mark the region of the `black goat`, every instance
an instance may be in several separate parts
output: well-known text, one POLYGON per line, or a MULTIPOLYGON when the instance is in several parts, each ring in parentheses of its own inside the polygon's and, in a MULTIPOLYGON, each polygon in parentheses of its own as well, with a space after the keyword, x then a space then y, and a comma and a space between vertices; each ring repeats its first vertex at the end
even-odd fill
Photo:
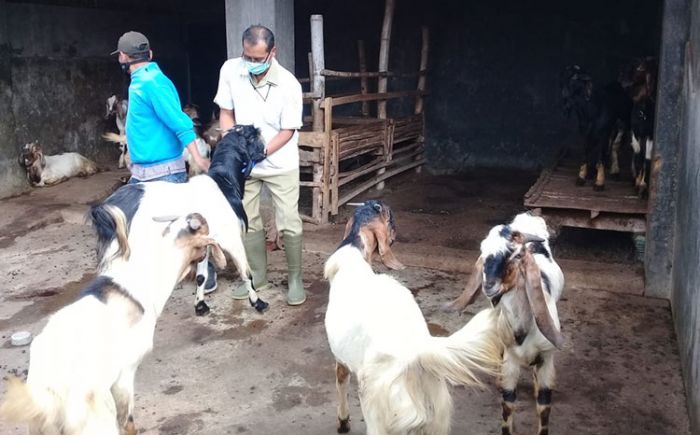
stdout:
POLYGON ((595 177, 594 190, 599 191, 604 189, 605 183, 605 169, 610 164, 610 175, 619 176, 618 152, 622 143, 628 141, 630 126, 630 115, 632 107, 632 102, 620 83, 616 81, 610 83, 603 87, 596 86, 590 75, 586 74, 579 66, 575 65, 566 68, 562 75, 561 88, 565 111, 568 117, 572 111, 576 114, 579 126, 579 130, 585 144, 585 159, 580 167, 576 183, 578 185, 584 185, 586 180, 591 176, 595 167, 595 177))
POLYGON ((657 64, 655 57, 648 57, 637 61, 631 72, 629 91, 633 104, 631 120, 632 136, 632 146, 634 153, 632 170, 635 177, 635 186, 640 197, 646 196, 648 190, 651 167, 651 158, 653 149, 656 94, 657 64))

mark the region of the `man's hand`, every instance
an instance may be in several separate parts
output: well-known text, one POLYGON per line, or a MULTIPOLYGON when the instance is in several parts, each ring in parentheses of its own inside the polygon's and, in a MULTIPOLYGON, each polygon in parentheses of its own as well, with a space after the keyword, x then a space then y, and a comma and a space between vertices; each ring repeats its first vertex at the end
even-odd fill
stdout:
POLYGON ((187 145, 187 148, 194 161, 195 164, 206 172, 209 170, 210 164, 209 159, 203 158, 199 151, 197 146, 196 141, 192 141, 191 143, 187 145))
POLYGON ((208 172, 211 163, 209 159, 207 159, 200 157, 195 157, 194 159, 194 163, 205 172, 208 172))

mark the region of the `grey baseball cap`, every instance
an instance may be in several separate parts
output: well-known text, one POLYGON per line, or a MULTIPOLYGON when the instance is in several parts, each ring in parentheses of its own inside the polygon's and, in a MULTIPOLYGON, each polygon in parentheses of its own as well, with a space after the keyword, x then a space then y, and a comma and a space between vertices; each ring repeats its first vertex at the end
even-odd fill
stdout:
POLYGON ((119 38, 117 50, 113 51, 110 55, 114 55, 123 52, 129 56, 136 56, 149 53, 150 45, 146 36, 141 33, 134 31, 130 31, 125 33, 119 38))

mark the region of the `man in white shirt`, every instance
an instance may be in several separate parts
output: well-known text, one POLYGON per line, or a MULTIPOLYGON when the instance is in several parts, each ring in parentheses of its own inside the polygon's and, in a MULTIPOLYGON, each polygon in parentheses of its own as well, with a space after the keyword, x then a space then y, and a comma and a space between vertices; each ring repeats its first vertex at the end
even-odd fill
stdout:
MULTIPOLYGON (((266 26, 254 25, 245 30, 242 39, 243 51, 241 57, 227 60, 221 68, 218 89, 214 102, 220 107, 220 128, 225 132, 236 124, 253 125, 259 129, 266 145, 266 159, 256 165, 246 183, 243 201, 250 227, 244 239, 247 257, 253 273, 253 283, 257 290, 265 289, 269 285, 266 274, 267 256, 263 223, 259 210, 261 187, 265 184, 271 193, 274 206, 277 230, 283 235, 288 269, 288 285, 287 302, 291 305, 299 305, 306 301, 306 297, 301 278, 302 224, 298 209, 299 189, 299 169, 298 130, 302 125, 302 93, 301 86, 292 73, 283 68, 275 59, 276 51, 273 34, 266 26)), ((248 299, 247 289, 243 285, 234 291, 234 299, 248 299)))

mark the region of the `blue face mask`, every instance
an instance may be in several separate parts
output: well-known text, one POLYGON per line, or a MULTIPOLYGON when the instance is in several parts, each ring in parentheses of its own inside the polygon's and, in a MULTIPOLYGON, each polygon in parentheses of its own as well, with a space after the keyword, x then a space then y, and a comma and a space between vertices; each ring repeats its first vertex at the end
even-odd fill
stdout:
POLYGON ((248 70, 250 74, 255 75, 259 75, 264 73, 268 70, 270 66, 270 62, 252 62, 246 61, 246 65, 248 70))

